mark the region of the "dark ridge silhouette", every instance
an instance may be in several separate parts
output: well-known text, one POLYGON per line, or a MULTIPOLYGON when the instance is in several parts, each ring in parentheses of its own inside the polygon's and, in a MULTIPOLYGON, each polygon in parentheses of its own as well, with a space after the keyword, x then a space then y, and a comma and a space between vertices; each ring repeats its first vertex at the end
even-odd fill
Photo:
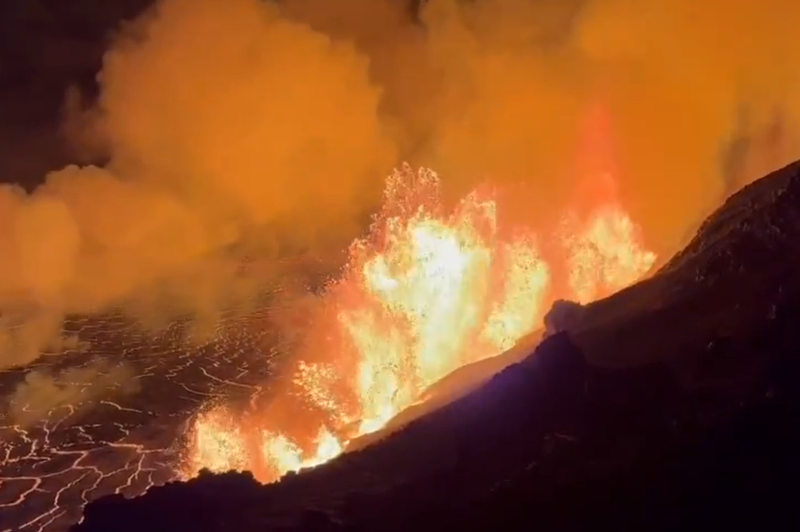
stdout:
MULTIPOLYGON (((140 498, 107 497, 90 504, 77 531, 289 531, 526 530, 797 530, 800 514, 792 488, 800 471, 800 431, 796 430, 800 410, 800 260, 800 162, 759 180, 734 195, 703 224, 692 242, 651 278, 586 308, 565 330, 546 337, 529 356, 508 355, 506 367, 481 384, 477 369, 466 380, 470 391, 410 422, 321 467, 285 477, 278 483, 262 487, 247 474, 203 475, 191 481, 155 488, 140 498)), ((485 367, 494 370, 504 365, 495 360, 485 367)))

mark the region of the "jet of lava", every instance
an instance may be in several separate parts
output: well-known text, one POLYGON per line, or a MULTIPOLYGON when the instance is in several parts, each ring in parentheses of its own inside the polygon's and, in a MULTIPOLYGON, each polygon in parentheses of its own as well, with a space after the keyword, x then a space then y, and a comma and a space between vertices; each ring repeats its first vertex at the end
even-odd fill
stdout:
POLYGON ((376 216, 367 237, 353 242, 349 250, 349 262, 341 278, 329 285, 322 301, 324 319, 316 324, 323 331, 312 337, 323 342, 314 350, 335 354, 318 360, 301 360, 296 367, 293 380, 305 401, 324 414, 309 442, 302 443, 280 426, 269 426, 269 419, 243 421, 222 408, 199 415, 192 430, 188 456, 188 475, 204 467, 217 471, 248 468, 262 481, 272 481, 286 473, 325 462, 340 454, 349 439, 381 429, 396 414, 419 399, 426 388, 459 367, 502 352, 540 325, 547 303, 557 296, 585 301, 611 293, 638 279, 653 264, 655 257, 640 246, 635 225, 616 203, 589 212, 589 218, 574 218, 561 240, 568 260, 557 266, 569 268, 571 294, 551 294, 551 265, 544 260, 537 245, 537 235, 523 229, 507 232, 497 226, 497 204, 492 197, 474 192, 465 197, 452 211, 447 213, 440 198, 440 177, 430 169, 415 171, 406 165, 394 172, 387 180, 382 211, 376 216))

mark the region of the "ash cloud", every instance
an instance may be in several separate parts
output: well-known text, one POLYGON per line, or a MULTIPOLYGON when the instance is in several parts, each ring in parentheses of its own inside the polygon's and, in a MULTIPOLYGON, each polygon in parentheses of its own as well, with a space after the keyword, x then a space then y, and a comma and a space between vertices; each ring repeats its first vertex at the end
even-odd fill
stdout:
POLYGON ((134 378, 133 369, 126 365, 117 365, 105 360, 98 360, 81 367, 66 368, 59 371, 47 370, 36 370, 29 372, 8 399, 8 413, 12 422, 24 427, 43 421, 60 409, 66 409, 61 415, 66 415, 74 422, 97 401, 104 398, 111 398, 116 395, 134 393, 138 390, 138 382, 134 378))
MULTIPOLYGON (((688 228, 729 191, 797 156, 800 103, 797 59, 791 38, 800 7, 786 0, 722 1, 654 0, 645 4, 626 0, 431 0, 423 4, 393 0, 162 0, 138 19, 124 24, 104 57, 98 102, 87 104, 73 92, 68 96, 68 130, 89 154, 109 160, 105 167, 68 167, 48 175, 45 184, 29 194, 7 185, 0 192, 0 312, 3 317, 47 316, 27 321, 47 330, 66 313, 93 313, 121 305, 135 316, 157 323, 188 313, 209 324, 228 306, 247 308, 258 289, 288 271, 276 262, 289 248, 337 248, 358 233, 379 199, 383 178, 401 158, 439 170, 451 197, 487 180, 500 188, 501 215, 545 229, 568 205, 596 190, 594 173, 612 164, 621 201, 643 228, 649 246, 664 254, 674 249, 688 228), (244 259, 257 265, 243 271, 244 259)), ((14 333, 34 347, 2 350, 0 366, 23 364, 48 344, 47 333, 14 333)))
POLYGON ((370 58, 370 77, 383 89, 382 112, 400 154, 440 170, 453 196, 487 179, 505 189, 501 214, 540 227, 550 225, 566 206, 594 193, 596 174, 613 165, 621 201, 644 228, 648 244, 662 255, 675 251, 689 228, 735 189, 798 156, 798 61, 791 52, 791 24, 800 17, 797 6, 785 0, 747 1, 730 4, 715 0, 700 4, 686 0, 657 0, 643 4, 627 0, 430 0, 412 17, 414 2, 354 0, 285 0, 286 13, 327 34, 350 39, 370 58), (591 115, 607 117, 606 123, 592 122, 591 115))
MULTIPOLYGON (((380 89, 368 79, 368 59, 346 40, 336 40, 282 16, 277 6, 252 0, 166 0, 124 27, 105 56, 100 78, 101 96, 96 105, 78 112, 80 140, 92 139, 92 151, 103 150, 110 161, 106 168, 69 166, 50 175, 31 195, 11 186, 0 188, 0 225, 8 229, 0 236, 0 314, 18 317, 30 308, 53 309, 53 314, 100 312, 119 305, 152 323, 166 322, 170 316, 193 314, 200 322, 213 320, 223 308, 248 304, 258 289, 275 278, 276 267, 268 263, 286 247, 275 235, 281 231, 303 246, 317 245, 352 230, 364 211, 380 194, 380 177, 394 160, 393 147, 378 117, 380 89), (250 270, 243 273, 243 260, 250 260, 250 270)), ((6 349, 1 365, 25 363, 49 343, 46 335, 36 335, 40 344, 24 350, 6 349)))

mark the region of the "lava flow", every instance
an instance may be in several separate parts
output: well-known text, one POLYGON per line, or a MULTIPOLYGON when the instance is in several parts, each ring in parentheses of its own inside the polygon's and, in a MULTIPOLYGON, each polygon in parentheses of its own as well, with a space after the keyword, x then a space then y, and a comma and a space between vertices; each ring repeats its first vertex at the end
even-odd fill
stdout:
POLYGON ((404 167, 388 178, 383 207, 365 239, 354 241, 349 250, 349 262, 342 277, 329 285, 320 303, 320 313, 310 337, 309 353, 329 352, 328 358, 316 354, 297 363, 292 382, 302 402, 316 413, 311 428, 284 427, 267 413, 242 415, 220 407, 197 416, 189 442, 187 476, 205 467, 213 471, 250 470, 261 481, 273 481, 286 473, 326 462, 342 452, 349 439, 381 429, 393 416, 419 399, 426 388, 458 367, 504 351, 540 325, 546 305, 558 296, 584 302, 602 297, 635 281, 653 265, 656 256, 639 245, 636 226, 614 200, 584 213, 567 215, 555 238, 564 253, 546 262, 539 248, 539 236, 524 230, 507 231, 498 226, 497 205, 493 197, 473 191, 448 213, 440 199, 440 179, 433 170, 404 167), (568 288, 556 291, 550 277, 556 266, 568 272, 568 288))

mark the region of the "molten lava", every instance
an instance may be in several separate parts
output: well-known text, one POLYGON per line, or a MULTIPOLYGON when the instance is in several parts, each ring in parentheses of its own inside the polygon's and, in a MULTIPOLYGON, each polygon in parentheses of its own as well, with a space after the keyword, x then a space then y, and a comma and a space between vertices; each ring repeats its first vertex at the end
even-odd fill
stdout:
POLYGON ((551 275, 554 261, 545 262, 537 246, 537 236, 527 231, 507 232, 498 227, 497 206, 492 197, 473 192, 447 213, 439 196, 439 175, 428 169, 414 171, 406 165, 387 179, 383 206, 365 239, 354 241, 349 250, 349 262, 342 277, 330 285, 320 303, 328 320, 320 319, 314 326, 324 330, 312 336, 320 342, 313 351, 327 353, 329 358, 301 360, 295 368, 293 382, 303 399, 321 414, 318 427, 302 442, 279 426, 269 426, 270 419, 244 420, 221 408, 198 415, 191 433, 187 471, 191 476, 204 467, 214 471, 250 469, 262 481, 273 481, 287 472, 317 465, 340 455, 348 439, 380 429, 400 411, 417 401, 427 387, 461 366, 504 351, 540 325, 546 305, 556 297, 586 302, 609 294, 637 280, 653 265, 656 256, 642 249, 635 225, 617 203, 602 205, 588 213, 569 214, 557 235, 564 253, 556 267, 567 269, 569 293, 552 293, 551 275))

